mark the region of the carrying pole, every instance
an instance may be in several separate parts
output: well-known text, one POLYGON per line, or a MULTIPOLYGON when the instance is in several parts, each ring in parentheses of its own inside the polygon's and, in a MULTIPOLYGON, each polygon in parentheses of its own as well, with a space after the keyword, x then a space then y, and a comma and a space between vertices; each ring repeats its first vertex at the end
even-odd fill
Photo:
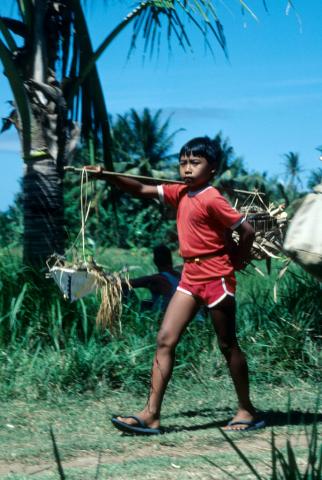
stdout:
MULTIPOLYGON (((145 176, 129 174, 116 172, 104 170, 98 172, 89 170, 87 170, 88 175, 95 175, 96 174, 108 177, 123 177, 130 178, 147 183, 156 184, 167 183, 180 184, 184 184, 184 182, 178 180, 174 180, 145 176)), ((66 171, 77 172, 81 173, 84 169, 71 166, 65 166, 64 169, 66 171)))
MULTIPOLYGON (((146 176, 136 175, 117 172, 105 170, 97 171, 86 170, 89 175, 95 176, 95 174, 104 176, 109 177, 122 177, 131 178, 145 183, 154 184, 160 184, 164 183, 171 184, 185 184, 185 182, 178 180, 167 179, 161 178, 157 178, 146 176)), ((228 187, 218 187, 220 190, 251 195, 261 195, 265 196, 265 193, 259 191, 255 189, 251 191, 236 189, 228 187)), ((64 166, 64 170, 72 172, 80 173, 85 169, 78 167, 68 166, 64 166)))

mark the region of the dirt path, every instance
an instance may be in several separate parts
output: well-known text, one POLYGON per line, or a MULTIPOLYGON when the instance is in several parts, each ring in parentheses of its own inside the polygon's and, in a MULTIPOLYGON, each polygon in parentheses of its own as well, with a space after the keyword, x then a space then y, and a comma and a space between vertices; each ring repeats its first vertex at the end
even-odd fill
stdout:
MULTIPOLYGON (((74 456, 64 459, 62 462, 64 470, 75 469, 97 469, 98 464, 101 466, 109 466, 126 462, 133 460, 156 460, 160 457, 168 457, 171 467, 175 470, 182 468, 178 464, 178 460, 189 459, 196 457, 203 459, 211 457, 215 454, 223 453, 232 454, 233 451, 230 445, 226 442, 216 445, 206 447, 203 445, 202 449, 198 449, 192 440, 179 447, 174 445, 170 446, 159 443, 156 449, 156 444, 145 444, 143 449, 141 444, 135 449, 128 453, 116 454, 111 451, 93 452, 83 451, 74 456)), ((35 458, 31 458, 23 462, 8 462, 0 461, 0 476, 12 474, 31 475, 35 475, 43 473, 57 473, 57 467, 54 461, 46 462, 37 462, 35 458)), ((249 453, 256 454, 266 457, 270 456, 271 449, 270 442, 270 428, 252 437, 246 436, 232 437, 237 445, 247 457, 249 453)), ((305 448, 307 445, 307 440, 304 432, 289 437, 294 448, 305 448)), ((276 444, 278 448, 284 448, 287 435, 280 433, 276 438, 276 444)), ((221 470, 212 468, 212 475, 214 475, 216 470, 221 470)))
MULTIPOLYGON (((110 479, 125 480, 185 480, 190 479, 213 480, 225 480, 230 476, 223 473, 223 469, 238 478, 249 479, 254 477, 228 441, 223 437, 219 429, 232 417, 234 410, 227 405, 229 398, 233 398, 230 384, 216 380, 213 385, 194 384, 194 388, 172 388, 166 400, 163 422, 166 434, 154 437, 137 437, 123 436, 112 427, 110 419, 115 412, 137 412, 143 398, 124 392, 114 391, 100 399, 93 398, 91 394, 74 397, 63 396, 54 401, 13 401, 0 404, 0 477, 9 480, 25 480, 30 477, 36 480, 55 480, 59 478, 49 431, 49 426, 53 429, 59 450, 64 471, 68 480, 110 479)), ((252 388, 256 404, 268 422, 266 430, 244 433, 231 433, 230 438, 256 468, 265 475, 271 471, 271 433, 273 428, 276 436, 276 445, 285 452, 286 441, 289 437, 300 468, 304 468, 308 454, 306 431, 310 434, 315 421, 322 422, 322 413, 315 417, 317 392, 310 386, 303 384, 290 390, 293 399, 290 407, 286 387, 252 388)))

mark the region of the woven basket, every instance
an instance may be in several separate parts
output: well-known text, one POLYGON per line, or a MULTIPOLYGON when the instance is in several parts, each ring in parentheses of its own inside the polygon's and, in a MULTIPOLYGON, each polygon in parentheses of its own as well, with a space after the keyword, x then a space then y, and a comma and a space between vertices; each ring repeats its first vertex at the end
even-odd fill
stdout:
POLYGON ((255 206, 249 208, 245 206, 240 208, 240 212, 245 214, 247 221, 251 224, 255 231, 255 239, 251 251, 251 259, 264 260, 268 258, 279 258, 282 248, 287 226, 287 214, 284 212, 282 207, 274 208, 272 207, 265 210, 261 207, 255 206))

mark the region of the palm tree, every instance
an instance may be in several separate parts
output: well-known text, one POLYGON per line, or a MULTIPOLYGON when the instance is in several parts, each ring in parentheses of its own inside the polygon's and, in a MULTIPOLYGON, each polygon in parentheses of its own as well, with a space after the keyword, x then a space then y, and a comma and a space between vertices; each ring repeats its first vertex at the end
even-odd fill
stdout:
POLYGON ((105 147, 105 164, 111 167, 109 126, 102 92, 96 68, 92 68, 80 85, 76 85, 80 74, 93 54, 83 13, 79 2, 30 0, 31 1, 17 1, 19 19, 3 17, 0 20, 0 28, 5 41, 0 40, 0 57, 14 96, 14 108, 7 120, 6 128, 12 124, 17 128, 21 143, 24 166, 23 186, 24 232, 24 262, 34 265, 41 264, 54 251, 62 254, 64 242, 63 197, 63 168, 76 145, 77 133, 76 119, 81 121, 83 138, 95 142, 100 136, 105 147), (16 36, 20 37, 20 46, 16 42, 16 36))
POLYGON ((307 184, 310 189, 322 183, 322 167, 320 167, 316 169, 310 172, 310 173, 307 184))
POLYGON ((232 146, 230 145, 230 141, 228 137, 224 138, 223 139, 223 134, 220 130, 216 135, 213 140, 217 145, 220 153, 220 160, 219 164, 220 164, 217 174, 219 176, 221 175, 230 168, 230 165, 234 156, 234 150, 232 146))
POLYGON ((23 191, 24 215, 24 261, 34 265, 41 264, 54 251, 62 253, 64 248, 63 191, 63 167, 68 161, 77 143, 77 121, 80 126, 80 136, 96 159, 99 147, 103 153, 102 160, 106 168, 113 169, 110 127, 104 98, 95 62, 120 32, 129 25, 133 24, 132 48, 141 32, 145 40, 145 48, 152 50, 163 28, 166 29, 169 40, 174 36, 182 48, 191 49, 190 41, 183 21, 184 17, 188 18, 193 26, 200 30, 210 48, 212 43, 211 34, 225 51, 226 45, 222 26, 217 16, 212 0, 192 0, 181 2, 174 0, 148 0, 140 2, 109 34, 94 53, 80 0, 16 0, 17 16, 0 18, 0 58, 14 97, 14 107, 4 124, 4 129, 14 124, 19 134, 24 166, 23 191))
POLYGON ((219 158, 220 158, 218 171, 216 172, 215 185, 219 188, 232 193, 234 188, 245 188, 240 185, 241 178, 248 175, 243 162, 243 159, 235 156, 235 152, 233 146, 231 145, 228 137, 224 138, 223 134, 220 130, 213 139, 217 145, 219 153, 219 158))
POLYGON ((300 175, 303 171, 302 167, 301 167, 298 153, 290 152, 285 154, 284 153, 285 163, 284 162, 285 170, 285 176, 289 186, 292 190, 296 190, 296 184, 302 184, 301 180, 300 175))
POLYGON ((112 127, 113 147, 114 156, 118 159, 117 170, 134 174, 156 176, 162 177, 173 176, 176 172, 171 168, 176 155, 170 153, 175 135, 183 129, 179 129, 170 134, 168 133, 171 115, 162 123, 162 110, 160 109, 154 114, 146 107, 141 114, 133 109, 123 115, 118 115, 116 122, 112 127))

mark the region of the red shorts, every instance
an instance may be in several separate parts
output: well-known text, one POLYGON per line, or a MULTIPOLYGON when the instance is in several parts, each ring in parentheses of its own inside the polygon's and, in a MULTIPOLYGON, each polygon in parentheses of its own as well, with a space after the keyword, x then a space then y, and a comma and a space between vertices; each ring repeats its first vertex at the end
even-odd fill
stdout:
POLYGON ((195 296, 199 300, 203 302, 208 308, 212 308, 223 300, 227 295, 235 297, 236 284, 236 280, 234 275, 228 275, 230 276, 217 277, 210 281, 205 283, 195 284, 189 284, 180 280, 177 290, 187 294, 195 296))

